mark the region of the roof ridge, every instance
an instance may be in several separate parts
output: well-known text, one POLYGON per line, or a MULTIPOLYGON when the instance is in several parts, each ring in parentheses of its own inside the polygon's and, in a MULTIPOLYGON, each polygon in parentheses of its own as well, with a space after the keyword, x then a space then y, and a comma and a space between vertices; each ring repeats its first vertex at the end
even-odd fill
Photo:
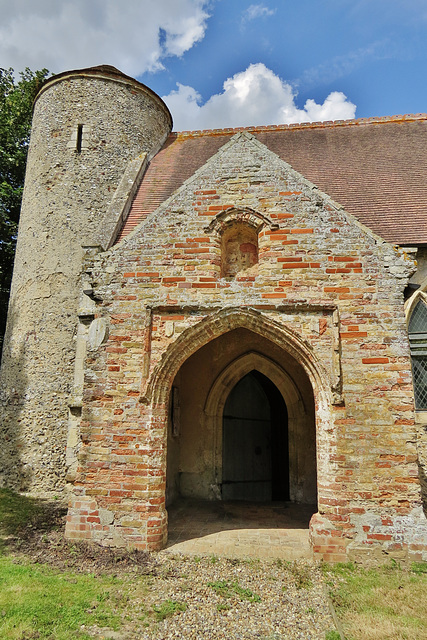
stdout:
POLYGON ((377 116, 353 119, 316 122, 309 122, 285 124, 273 125, 266 125, 230 128, 221 128, 187 131, 172 132, 170 135, 179 138, 186 138, 208 136, 229 135, 233 135, 240 132, 246 132, 255 133, 267 131, 325 128, 360 126, 374 124, 374 125, 401 122, 407 122, 427 120, 427 113, 420 113, 416 114, 403 114, 388 116, 377 116))

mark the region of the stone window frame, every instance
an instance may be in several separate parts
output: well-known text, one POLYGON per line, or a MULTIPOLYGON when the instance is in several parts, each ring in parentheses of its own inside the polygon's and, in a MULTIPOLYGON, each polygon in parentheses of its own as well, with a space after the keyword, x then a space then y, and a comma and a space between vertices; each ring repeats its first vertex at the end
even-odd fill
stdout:
POLYGON ((76 122, 73 127, 69 141, 67 144, 67 148, 71 149, 73 151, 77 154, 79 154, 83 151, 89 149, 89 143, 91 131, 91 126, 86 123, 76 122))
POLYGON ((408 301, 405 310, 407 325, 413 380, 415 407, 417 414, 425 413, 427 417, 427 293, 419 289, 408 301), (425 307, 426 321, 425 331, 411 331, 411 322, 417 308, 420 303, 425 307))

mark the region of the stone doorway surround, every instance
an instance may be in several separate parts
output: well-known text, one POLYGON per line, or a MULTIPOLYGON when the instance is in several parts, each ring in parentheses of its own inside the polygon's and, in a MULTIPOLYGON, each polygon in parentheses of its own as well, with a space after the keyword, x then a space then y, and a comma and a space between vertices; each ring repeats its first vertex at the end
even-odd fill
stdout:
POLYGON ((306 403, 292 377, 281 367, 275 362, 263 354, 255 352, 249 352, 234 360, 221 373, 210 390, 204 410, 205 422, 205 427, 208 432, 211 428, 215 436, 215 464, 218 492, 222 481, 222 437, 224 408, 231 389, 247 374, 253 370, 258 371, 270 379, 280 392, 285 402, 288 414, 289 454, 290 500, 299 502, 304 500, 297 478, 298 474, 298 435, 303 429, 308 418, 306 403))

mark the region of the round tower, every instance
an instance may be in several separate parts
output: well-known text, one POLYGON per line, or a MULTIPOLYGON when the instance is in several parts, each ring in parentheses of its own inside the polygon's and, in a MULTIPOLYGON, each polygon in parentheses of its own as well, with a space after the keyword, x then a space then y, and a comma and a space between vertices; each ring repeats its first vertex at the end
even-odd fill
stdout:
POLYGON ((35 103, 6 334, 4 343, 1 380, 2 442, 0 446, 0 482, 33 492, 58 491, 64 482, 69 397, 73 383, 77 314, 83 253, 82 245, 98 244, 98 231, 108 216, 111 227, 111 202, 131 161, 149 159, 159 150, 172 128, 172 118, 164 102, 147 87, 110 66, 65 72, 48 79, 38 94, 35 103))

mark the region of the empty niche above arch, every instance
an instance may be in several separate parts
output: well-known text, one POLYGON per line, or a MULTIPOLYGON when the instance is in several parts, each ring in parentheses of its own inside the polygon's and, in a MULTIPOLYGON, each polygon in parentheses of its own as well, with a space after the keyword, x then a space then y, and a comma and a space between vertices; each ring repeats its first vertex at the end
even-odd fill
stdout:
POLYGON ((230 278, 236 277, 239 273, 251 270, 251 272, 256 273, 256 266, 258 263, 258 235, 257 231, 253 226, 240 222, 235 222, 224 229, 221 238, 221 277, 230 278))
POLYGON ((206 229, 207 233, 215 233, 221 248, 221 277, 233 279, 239 274, 256 275, 258 270, 258 240, 259 232, 266 226, 272 229, 278 228, 277 224, 272 222, 265 216, 249 208, 239 209, 232 207, 217 216, 206 229))

